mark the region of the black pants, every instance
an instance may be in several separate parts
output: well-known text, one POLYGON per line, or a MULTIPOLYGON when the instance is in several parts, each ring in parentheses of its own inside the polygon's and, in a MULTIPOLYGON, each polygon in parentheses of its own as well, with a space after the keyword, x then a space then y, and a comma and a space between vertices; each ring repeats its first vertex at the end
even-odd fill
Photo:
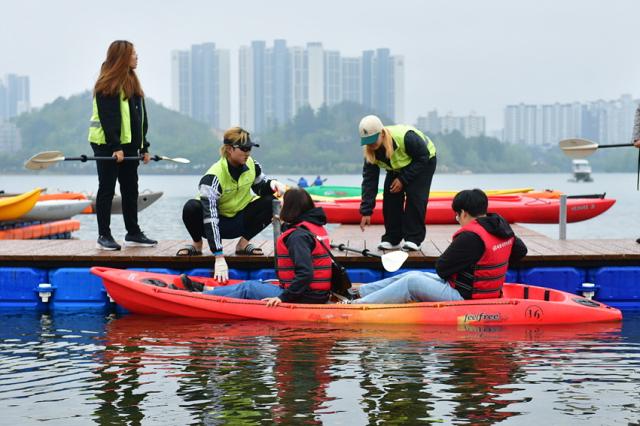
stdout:
MULTIPOLYGON (((96 200, 96 212, 99 234, 106 236, 111 235, 110 224, 112 203, 115 192, 115 183, 119 182, 122 199, 122 211, 125 227, 129 234, 135 234, 140 232, 137 213, 138 185, 138 170, 139 161, 128 161, 119 162, 113 161, 96 161, 99 184, 96 200)), ((113 153, 99 145, 91 144, 95 156, 104 157, 111 157, 113 153)), ((138 156, 137 152, 125 152, 125 156, 138 156)))
MULTIPOLYGON (((221 238, 228 239, 232 239, 240 237, 250 240, 268 226, 272 220, 272 202, 274 197, 270 195, 258 198, 249 203, 244 209, 231 218, 219 216, 219 222, 218 226, 221 238)), ((183 208, 183 221, 191 237, 194 242, 200 242, 202 237, 206 237, 204 229, 202 204, 200 200, 192 199, 186 202, 183 208)))
POLYGON ((415 180, 408 185, 400 193, 391 193, 389 189, 392 182, 398 175, 393 172, 387 172, 384 184, 383 201, 383 210, 385 233, 380 240, 396 245, 403 239, 419 245, 424 241, 426 234, 425 217, 432 179, 436 168, 436 157, 432 157, 429 161, 423 173, 417 176, 415 180))

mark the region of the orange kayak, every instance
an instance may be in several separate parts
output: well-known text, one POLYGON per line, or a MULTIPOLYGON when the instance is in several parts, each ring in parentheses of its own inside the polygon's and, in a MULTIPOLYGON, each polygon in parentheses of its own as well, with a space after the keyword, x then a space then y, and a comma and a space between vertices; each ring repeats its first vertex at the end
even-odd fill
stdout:
MULTIPOLYGON (((117 303, 133 313, 155 315, 226 320, 300 321, 305 322, 341 324, 371 323, 380 324, 469 325, 497 325, 564 324, 616 321, 621 321, 622 316, 619 310, 574 294, 546 288, 521 284, 505 284, 502 298, 462 301, 376 305, 342 304, 294 304, 284 303, 276 307, 267 307, 264 301, 244 300, 190 292, 181 289, 179 277, 174 275, 99 267, 92 267, 91 272, 101 278, 108 293, 117 303), (168 288, 173 283, 178 289, 168 288)), ((212 287, 220 285, 212 278, 190 277, 212 287)))

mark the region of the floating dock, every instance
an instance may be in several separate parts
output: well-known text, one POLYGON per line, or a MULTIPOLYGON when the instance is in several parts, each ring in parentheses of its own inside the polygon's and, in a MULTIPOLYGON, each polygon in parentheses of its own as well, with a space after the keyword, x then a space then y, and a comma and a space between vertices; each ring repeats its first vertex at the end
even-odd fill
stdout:
MULTIPOLYGON (((120 251, 104 251, 96 249, 94 240, 0 240, 0 309, 109 309, 109 300, 99 279, 88 272, 89 267, 96 266, 143 269, 171 273, 211 276, 213 263, 211 256, 177 257, 175 252, 188 241, 162 241, 154 248, 124 248, 120 251), (44 303, 41 289, 47 289, 46 283, 51 285, 51 294, 44 303)), ((514 231, 526 244, 529 251, 527 256, 509 270, 508 281, 540 285, 579 294, 584 282, 594 283, 597 300, 620 308, 640 308, 640 245, 634 240, 554 240, 520 225, 513 225, 514 231)), ((259 240, 253 242, 263 248, 264 256, 239 256, 234 254, 236 240, 225 240, 225 254, 232 278, 243 279, 265 279, 274 277, 273 241, 259 240)), ((452 234, 458 229, 457 225, 427 226, 427 237, 420 251, 411 253, 400 273, 410 269, 432 270, 437 259, 450 243, 452 234)), ((383 232, 383 226, 371 226, 363 233, 357 225, 342 225, 330 231, 332 241, 357 249, 369 249, 376 253, 376 247, 383 232)), ((369 282, 391 275, 383 270, 378 259, 334 250, 334 254, 348 269, 353 282, 369 282)))

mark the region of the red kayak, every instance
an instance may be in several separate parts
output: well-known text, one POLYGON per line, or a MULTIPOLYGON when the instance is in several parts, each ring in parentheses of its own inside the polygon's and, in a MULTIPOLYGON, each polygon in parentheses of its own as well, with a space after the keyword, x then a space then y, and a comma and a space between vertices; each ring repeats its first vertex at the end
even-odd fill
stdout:
MULTIPOLYGON (((560 200, 528 197, 517 195, 489 196, 488 212, 498 213, 510 223, 559 223, 559 214, 560 200)), ((608 210, 616 201, 615 199, 595 198, 569 198, 567 202, 567 222, 569 223, 587 220, 597 216, 608 210)), ((359 210, 360 205, 359 201, 345 201, 337 200, 333 202, 315 202, 316 206, 324 208, 329 223, 355 224, 360 223, 361 217, 359 210)), ((455 214, 451 208, 452 199, 447 197, 430 199, 427 206, 425 224, 455 224, 455 214)), ((377 201, 371 220, 371 224, 383 224, 382 201, 377 201)))
MULTIPOLYGON (((294 304, 284 303, 276 307, 268 307, 261 301, 236 299, 190 292, 169 286, 181 287, 179 277, 174 275, 116 269, 103 267, 92 267, 91 272, 101 277, 108 293, 117 303, 133 313, 224 320, 254 320, 348 324, 363 323, 392 324, 483 325, 569 324, 595 322, 620 321, 622 316, 619 310, 573 294, 541 287, 519 284, 505 284, 502 298, 448 302, 429 302, 379 305, 339 304, 294 304)), ((218 286, 218 282, 210 278, 190 277, 207 285, 218 286)))

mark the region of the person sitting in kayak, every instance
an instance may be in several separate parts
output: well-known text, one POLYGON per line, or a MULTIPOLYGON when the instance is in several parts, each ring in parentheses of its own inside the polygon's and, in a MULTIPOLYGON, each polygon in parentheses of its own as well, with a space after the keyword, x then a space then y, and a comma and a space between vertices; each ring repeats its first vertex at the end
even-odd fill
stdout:
POLYGON ((240 237, 235 250, 236 254, 249 255, 263 255, 262 250, 250 243, 251 239, 271 223, 272 217, 272 201, 275 194, 279 196, 286 191, 286 186, 276 180, 268 179, 263 172, 260 164, 251 157, 251 149, 260 146, 251 140, 249 132, 239 127, 233 127, 224 132, 223 143, 220 149, 221 159, 211 166, 199 182, 199 193, 197 198, 187 201, 183 208, 183 221, 194 243, 180 249, 176 254, 180 256, 197 255, 202 254, 203 236, 208 240, 209 246, 215 257, 214 277, 222 282, 228 281, 228 267, 223 254, 222 238, 231 239, 240 237))
POLYGON ((436 147, 428 137, 415 127, 404 125, 384 126, 379 117, 370 115, 363 118, 359 125, 360 142, 363 147, 364 161, 362 176, 362 197, 360 207, 361 220, 360 225, 362 232, 371 222, 371 217, 376 206, 380 168, 386 169, 382 205, 385 232, 377 249, 384 250, 400 248, 400 243, 404 238, 403 251, 418 251, 426 235, 425 218, 432 179, 436 169, 436 147))
POLYGON ((362 285, 356 290, 350 289, 352 298, 344 303, 371 304, 390 304, 412 302, 468 300, 500 297, 508 266, 526 256, 527 248, 523 241, 515 235, 509 224, 499 214, 487 213, 488 199, 485 193, 479 189, 460 191, 452 200, 452 208, 461 227, 454 233, 451 243, 436 262, 436 274, 422 271, 412 271, 378 281, 362 285))
POLYGON ((327 178, 322 179, 320 175, 318 175, 312 184, 312 186, 322 186, 327 179, 327 178))
POLYGON ((191 280, 185 275, 181 275, 182 284, 190 291, 202 291, 206 294, 236 298, 266 301, 268 306, 278 306, 281 302, 296 303, 326 303, 330 296, 331 282, 331 259, 323 245, 316 239, 321 238, 327 248, 330 244, 327 232, 324 227, 327 218, 321 208, 316 208, 311 196, 303 189, 295 188, 288 190, 284 195, 280 218, 283 223, 282 227, 283 233, 277 238, 276 247, 277 266, 276 272, 280 286, 259 280, 253 280, 234 285, 215 287, 204 287, 201 283, 191 280))
POLYGON ((304 188, 309 187, 307 180, 303 177, 300 177, 297 183, 297 186, 300 188, 304 188))

